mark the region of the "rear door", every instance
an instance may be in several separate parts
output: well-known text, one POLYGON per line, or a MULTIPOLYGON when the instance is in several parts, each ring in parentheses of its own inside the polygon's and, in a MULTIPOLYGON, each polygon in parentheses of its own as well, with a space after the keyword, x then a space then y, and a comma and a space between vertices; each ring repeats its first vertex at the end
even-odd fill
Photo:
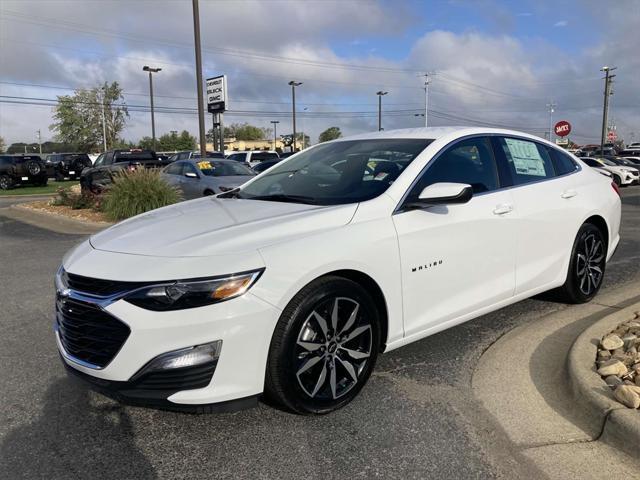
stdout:
POLYGON ((506 164, 513 183, 512 194, 517 215, 516 270, 516 295, 549 286, 564 278, 566 266, 578 227, 573 220, 580 217, 580 195, 585 193, 578 188, 575 172, 580 168, 571 161, 571 167, 558 158, 554 160, 555 154, 552 147, 524 138, 500 136, 494 138, 496 152, 506 164))

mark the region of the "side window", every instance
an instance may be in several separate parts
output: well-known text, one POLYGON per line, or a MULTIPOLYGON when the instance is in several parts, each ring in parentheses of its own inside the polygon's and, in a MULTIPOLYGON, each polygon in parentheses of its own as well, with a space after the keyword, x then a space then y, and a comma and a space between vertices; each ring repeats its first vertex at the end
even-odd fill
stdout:
POLYGON ((479 137, 460 141, 451 146, 433 161, 424 173, 411 193, 409 198, 416 198, 424 188, 432 184, 442 182, 464 183, 472 186, 474 193, 481 193, 499 189, 499 184, 496 164, 490 142, 486 137, 479 137))
POLYGON ((97 167, 102 165, 104 161, 105 157, 105 154, 103 153, 98 156, 94 164, 94 167, 97 167))
POLYGON ((551 147, 546 147, 546 148, 550 155, 553 162, 554 170, 557 175, 564 175, 575 171, 579 168, 577 165, 569 155, 563 152, 551 147))
POLYGON ((178 163, 173 163, 168 166, 165 171, 165 173, 173 175, 181 175, 182 173, 182 168, 183 164, 180 162, 176 162, 178 163))
POLYGON ((112 163, 113 163, 114 153, 115 152, 108 152, 103 155, 105 155, 103 160, 102 165, 108 165, 112 163))
POLYGON ((532 141, 518 139, 514 138, 502 137, 499 140, 505 155, 508 166, 512 176, 514 185, 521 185, 554 177, 555 173, 550 155, 545 147, 532 141))
POLYGON ((185 162, 183 163, 184 167, 183 174, 192 173, 196 174, 199 177, 196 167, 193 164, 185 162))

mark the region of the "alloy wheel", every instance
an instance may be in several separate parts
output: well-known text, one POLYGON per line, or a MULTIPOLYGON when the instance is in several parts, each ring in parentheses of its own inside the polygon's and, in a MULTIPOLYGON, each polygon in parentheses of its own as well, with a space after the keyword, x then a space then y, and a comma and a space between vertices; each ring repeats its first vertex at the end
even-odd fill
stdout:
POLYGON ((315 308, 303 323, 297 338, 295 351, 296 365, 296 375, 298 383, 308 397, 321 400, 335 400, 341 398, 357 385, 372 353, 372 327, 369 319, 364 316, 360 304, 355 300, 345 297, 334 297, 325 300, 315 308))
POLYGON ((594 233, 590 233, 581 240, 578 246, 576 265, 576 273, 578 280, 580 290, 584 295, 588 296, 598 289, 603 277, 603 270, 605 258, 604 247, 601 239, 597 237, 594 233))

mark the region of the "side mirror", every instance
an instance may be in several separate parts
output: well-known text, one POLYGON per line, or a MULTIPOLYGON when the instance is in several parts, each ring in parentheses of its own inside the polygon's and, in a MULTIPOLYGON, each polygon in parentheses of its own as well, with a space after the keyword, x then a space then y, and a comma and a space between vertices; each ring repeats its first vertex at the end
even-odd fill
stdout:
POLYGON ((199 178, 197 174, 193 172, 187 172, 183 175, 188 178, 192 178, 196 179, 199 178))
POLYGON ((407 204, 407 208, 424 208, 437 205, 462 204, 469 202, 473 195, 473 189, 469 184, 440 182, 428 186, 424 188, 418 197, 417 201, 411 202, 407 204))

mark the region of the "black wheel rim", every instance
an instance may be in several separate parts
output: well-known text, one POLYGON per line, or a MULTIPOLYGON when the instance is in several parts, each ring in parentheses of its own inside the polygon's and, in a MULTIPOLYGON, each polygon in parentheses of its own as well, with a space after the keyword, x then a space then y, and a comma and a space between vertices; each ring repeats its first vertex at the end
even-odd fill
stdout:
POLYGON ((602 240, 592 232, 583 237, 578 244, 576 263, 576 273, 580 290, 584 295, 588 296, 594 293, 599 287, 603 277, 605 257, 604 246, 602 240))
POLYGON ((369 361, 372 349, 372 327, 358 301, 345 297, 334 297, 325 300, 316 307, 303 323, 296 341, 295 352, 295 370, 298 383, 307 396, 315 400, 334 401, 344 396, 358 384, 369 361))

